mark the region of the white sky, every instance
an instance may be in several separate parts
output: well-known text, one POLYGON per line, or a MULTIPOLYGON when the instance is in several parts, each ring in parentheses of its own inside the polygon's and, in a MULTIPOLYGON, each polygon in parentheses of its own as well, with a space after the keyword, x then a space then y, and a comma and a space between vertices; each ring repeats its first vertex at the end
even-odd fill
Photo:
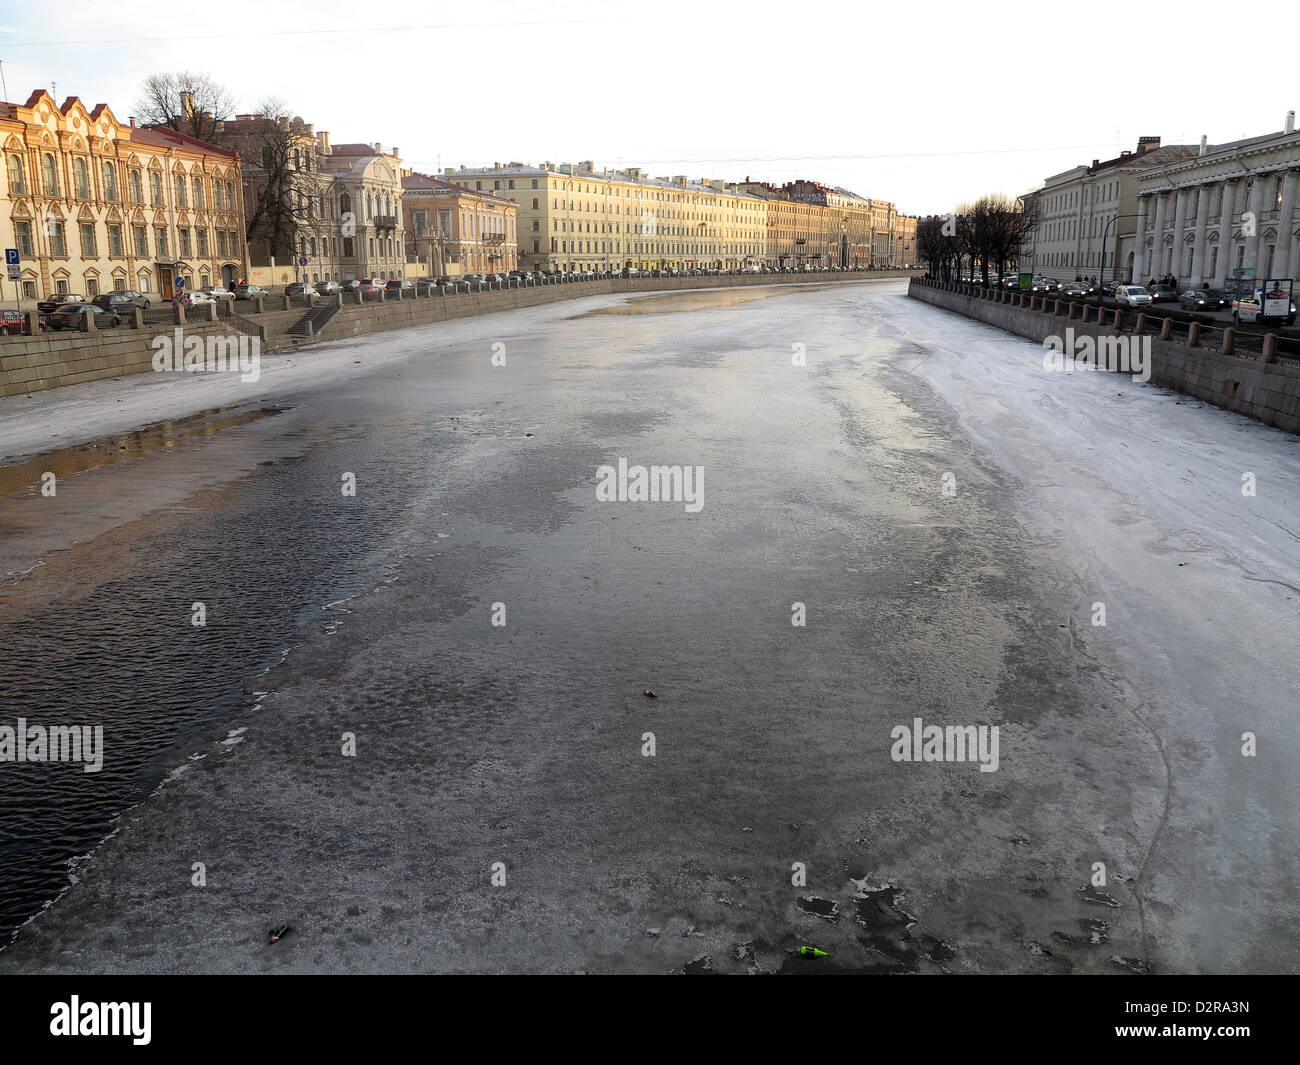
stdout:
POLYGON ((782 181, 805 176, 892 201, 905 213, 937 213, 989 191, 1020 194, 1053 173, 1135 147, 1138 135, 1160 135, 1166 143, 1230 140, 1282 129, 1287 109, 1300 108, 1300 88, 1280 50, 1216 1, 1169 5, 915 3, 825 2, 801 7, 787 2, 504 0, 458 6, 286 0, 204 5, 147 1, 60 0, 57 4, 6 5, 0 41, 7 100, 22 102, 37 86, 107 104, 125 121, 148 73, 181 69, 206 72, 229 87, 245 111, 267 96, 278 96, 335 141, 395 144, 412 169, 542 160, 642 167, 652 174, 782 181))

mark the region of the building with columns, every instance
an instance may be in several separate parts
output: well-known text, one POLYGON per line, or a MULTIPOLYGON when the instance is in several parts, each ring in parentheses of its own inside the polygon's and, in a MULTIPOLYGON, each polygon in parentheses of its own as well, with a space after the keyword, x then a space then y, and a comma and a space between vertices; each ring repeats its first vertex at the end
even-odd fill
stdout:
POLYGON ((1135 151, 1125 151, 1111 160, 1097 160, 1048 177, 1042 186, 1023 197, 1028 207, 1037 211, 1039 222, 1022 243, 1019 261, 1023 270, 1069 277, 1081 274, 1107 280, 1132 280, 1138 215, 1137 188, 1138 177, 1163 164, 1185 159, 1196 152, 1192 145, 1162 145, 1159 136, 1140 136, 1135 151))
POLYGON ((1203 144, 1191 155, 1143 172, 1136 181, 1137 239, 1131 276, 1137 282, 1173 274, 1181 287, 1254 288, 1258 282, 1273 278, 1290 278, 1300 272, 1300 232, 1296 217, 1298 186, 1300 182, 1300 138, 1292 111, 1286 117, 1283 130, 1220 145, 1203 144))

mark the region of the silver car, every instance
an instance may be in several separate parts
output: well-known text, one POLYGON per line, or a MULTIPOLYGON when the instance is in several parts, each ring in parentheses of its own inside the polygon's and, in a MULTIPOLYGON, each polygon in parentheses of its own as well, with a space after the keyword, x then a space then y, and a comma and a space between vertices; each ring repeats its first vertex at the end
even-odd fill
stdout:
POLYGON ((1145 287, 1134 285, 1122 285, 1115 290, 1115 298, 1118 304, 1132 308, 1151 306, 1152 302, 1151 294, 1145 287))

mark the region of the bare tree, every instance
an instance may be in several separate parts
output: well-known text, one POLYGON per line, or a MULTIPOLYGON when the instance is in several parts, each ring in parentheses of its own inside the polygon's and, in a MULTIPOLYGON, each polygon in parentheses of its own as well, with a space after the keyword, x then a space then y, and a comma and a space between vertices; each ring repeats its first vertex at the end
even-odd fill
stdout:
POLYGON ((245 170, 253 188, 247 200, 246 237, 250 245, 258 244, 279 261, 292 260, 299 252, 301 240, 305 234, 313 234, 323 221, 316 210, 321 192, 315 173, 315 142, 283 101, 270 97, 256 108, 257 117, 240 123, 236 145, 245 159, 245 170))
POLYGON ((209 143, 220 143, 221 124, 234 115, 235 101, 231 93, 207 74, 180 71, 154 74, 144 80, 135 107, 136 114, 142 124, 164 126, 209 143))

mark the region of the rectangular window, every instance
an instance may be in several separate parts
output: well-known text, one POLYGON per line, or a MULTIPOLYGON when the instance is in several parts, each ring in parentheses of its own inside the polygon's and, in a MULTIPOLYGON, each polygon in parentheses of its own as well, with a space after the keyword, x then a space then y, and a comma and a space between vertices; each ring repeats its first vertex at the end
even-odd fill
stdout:
POLYGON ((89 297, 93 297, 99 294, 99 284, 97 278, 87 278, 85 282, 85 294, 89 297))
POLYGON ((182 258, 187 258, 191 256, 191 232, 189 228, 183 228, 179 230, 180 250, 180 254, 182 258))
POLYGON ((56 292, 62 294, 68 293, 68 283, 66 279, 61 279, 56 282, 56 292))
POLYGON ((114 291, 126 291, 126 283, 124 278, 114 278, 114 291))
POLYGON ((147 229, 143 226, 133 226, 135 256, 140 257, 148 257, 148 248, 147 229))
POLYGON ((37 296, 36 289, 34 281, 24 281, 22 284, 24 298, 29 299, 35 299, 37 296))
POLYGON ((225 230, 217 230, 217 247, 218 255, 223 258, 227 256, 227 235, 225 230))
POLYGON ((208 249, 208 231, 204 228, 197 229, 198 256, 205 257, 209 254, 208 249))
POLYGON ((108 229, 110 252, 110 256, 123 256, 124 254, 122 227, 116 224, 109 224, 108 229))
POLYGON ((67 253, 64 225, 65 224, 61 222, 55 222, 50 224, 51 252, 52 255, 58 257, 66 257, 67 253))
POLYGON ((20 257, 29 258, 34 255, 32 239, 31 223, 24 221, 19 221, 14 224, 20 257))
POLYGON ((79 227, 80 231, 80 239, 83 258, 92 258, 97 257, 95 227, 93 223, 81 223, 79 227))
POLYGON ((159 259, 164 259, 169 255, 168 234, 166 228, 159 227, 155 229, 155 243, 159 259))

